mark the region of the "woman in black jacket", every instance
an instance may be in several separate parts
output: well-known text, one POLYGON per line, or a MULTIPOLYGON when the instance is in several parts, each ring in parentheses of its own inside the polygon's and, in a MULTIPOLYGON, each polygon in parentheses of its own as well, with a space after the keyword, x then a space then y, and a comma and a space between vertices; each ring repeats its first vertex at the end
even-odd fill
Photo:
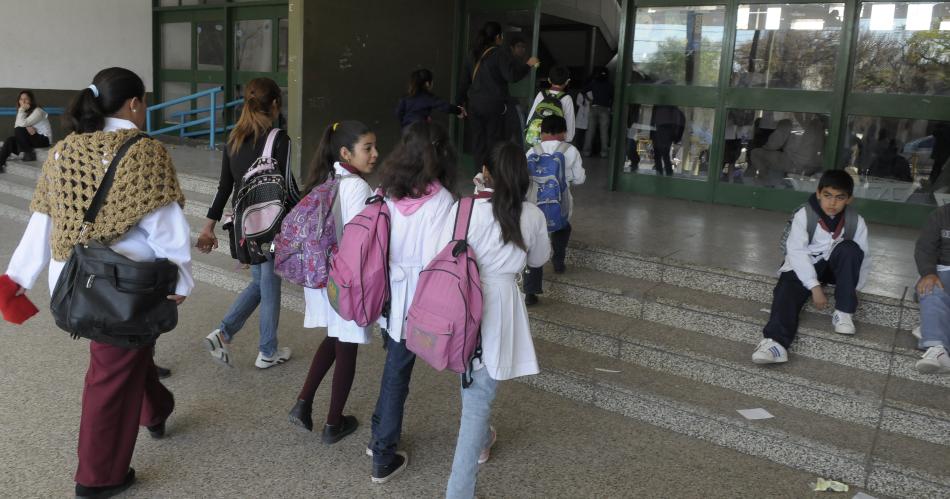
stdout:
POLYGON ((477 166, 483 165, 487 155, 496 142, 504 140, 506 113, 514 111, 508 107, 509 97, 508 85, 519 81, 527 75, 532 67, 536 67, 540 63, 536 57, 529 58, 527 62, 522 62, 513 57, 511 51, 501 48, 503 36, 500 24, 490 20, 481 29, 476 37, 470 59, 464 67, 458 94, 459 103, 467 112, 472 130, 472 152, 477 166))

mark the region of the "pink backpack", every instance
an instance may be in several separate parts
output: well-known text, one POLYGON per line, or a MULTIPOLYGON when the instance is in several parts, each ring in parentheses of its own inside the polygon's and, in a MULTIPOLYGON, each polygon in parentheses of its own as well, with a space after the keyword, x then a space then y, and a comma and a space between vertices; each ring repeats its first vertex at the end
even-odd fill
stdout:
POLYGON ((437 370, 447 369, 459 373, 469 372, 473 359, 480 356, 480 328, 483 301, 479 271, 473 250, 467 245, 467 236, 474 204, 474 198, 468 197, 460 200, 455 222, 453 239, 426 267, 421 273, 409 311, 406 327, 406 347, 437 370))
POLYGON ((280 232, 274 239, 274 270, 277 275, 290 282, 309 288, 319 289, 326 287, 328 274, 328 258, 333 249, 336 248, 341 237, 343 227, 339 196, 340 178, 333 176, 325 182, 312 189, 287 215, 283 220, 280 232))
POLYGON ((379 189, 376 194, 365 201, 368 206, 345 225, 341 241, 329 258, 329 277, 327 283, 327 294, 330 304, 341 318, 365 327, 375 321, 381 316, 390 297, 389 262, 390 213, 382 193, 379 189))

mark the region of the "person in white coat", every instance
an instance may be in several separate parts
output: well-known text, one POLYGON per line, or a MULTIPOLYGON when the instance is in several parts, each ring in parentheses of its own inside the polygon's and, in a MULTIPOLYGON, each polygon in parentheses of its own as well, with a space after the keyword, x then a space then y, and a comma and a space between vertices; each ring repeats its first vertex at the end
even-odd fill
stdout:
MULTIPOLYGON (((446 494, 447 499, 473 498, 478 466, 490 458, 490 450, 496 439, 495 429, 490 424, 490 413, 498 382, 540 373, 531 335, 527 310, 517 282, 518 274, 527 266, 540 267, 550 258, 551 250, 545 216, 535 205, 523 201, 530 183, 525 155, 520 146, 508 143, 497 146, 482 169, 487 188, 476 197, 467 238, 469 247, 474 251, 480 274, 483 297, 481 332, 481 362, 475 361, 472 385, 462 389, 462 413, 458 439, 446 494)), ((454 225, 444 224, 439 241, 441 248, 452 239, 454 225)), ((452 221, 458 208, 457 203, 446 219, 452 221)))
POLYGON ((36 161, 36 156, 34 149, 49 147, 53 140, 52 128, 48 119, 48 115, 38 104, 32 91, 23 89, 18 95, 14 134, 5 140, 0 147, 0 174, 4 171, 6 161, 10 154, 23 154, 22 161, 36 161))
POLYGON ((372 482, 384 483, 405 469, 409 455, 397 449, 401 434, 403 413, 415 357, 406 347, 404 326, 421 272, 442 247, 435 237, 446 222, 455 199, 450 189, 454 186, 457 157, 444 126, 419 121, 408 127, 397 147, 381 166, 381 184, 391 216, 390 259, 390 281, 391 297, 388 315, 380 319, 380 326, 385 330, 384 338, 387 355, 378 398, 372 421, 372 441, 368 450, 373 454, 372 482))
MULTIPOLYGON (((343 415, 343 410, 349 395, 355 374, 358 346, 370 342, 371 329, 341 318, 331 306, 325 288, 316 289, 305 288, 305 328, 326 327, 327 335, 315 353, 305 383, 289 416, 291 422, 311 432, 313 426, 311 414, 315 393, 331 366, 335 365, 328 413, 322 436, 323 443, 333 444, 355 431, 360 424, 353 415, 343 415)), ((372 191, 364 176, 371 173, 378 157, 375 134, 360 121, 342 121, 328 126, 323 134, 310 169, 306 192, 335 177, 339 179, 338 195, 341 220, 346 224, 364 209, 366 199, 372 196, 372 191)))

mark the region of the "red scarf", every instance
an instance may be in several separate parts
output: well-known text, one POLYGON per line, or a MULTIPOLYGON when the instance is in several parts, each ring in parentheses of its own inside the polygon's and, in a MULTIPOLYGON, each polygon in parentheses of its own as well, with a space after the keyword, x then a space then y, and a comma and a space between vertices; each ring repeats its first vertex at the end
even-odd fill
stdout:
POLYGON ((351 174, 356 175, 362 177, 362 173, 355 168, 348 164, 343 162, 339 162, 340 166, 344 169, 351 174))
POLYGON ((483 190, 478 193, 478 194, 474 196, 474 199, 491 199, 492 197, 493 191, 491 190, 483 190))

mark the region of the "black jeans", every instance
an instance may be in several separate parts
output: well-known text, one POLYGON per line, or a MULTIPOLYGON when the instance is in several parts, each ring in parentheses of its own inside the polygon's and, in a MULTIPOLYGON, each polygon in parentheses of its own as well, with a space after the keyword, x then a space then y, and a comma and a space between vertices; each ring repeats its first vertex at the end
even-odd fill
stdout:
POLYGON ((39 133, 31 134, 23 127, 16 127, 14 135, 6 139, 0 149, 0 164, 4 163, 10 154, 28 153, 33 152, 35 148, 49 147, 50 143, 48 137, 39 133))
POLYGON ((671 158, 671 151, 674 141, 674 126, 668 125, 657 125, 657 130, 650 136, 653 144, 655 162, 654 167, 658 175, 662 175, 673 176, 673 166, 671 158))
MULTIPOLYGON (((563 229, 549 233, 552 249, 552 258, 551 260, 555 270, 560 270, 565 268, 566 249, 571 235, 572 228, 569 223, 563 229)), ((524 279, 524 292, 527 294, 539 294, 543 293, 542 285, 543 273, 543 267, 528 267, 525 272, 524 279)))
MULTIPOLYGON (((508 116, 499 112, 494 112, 490 109, 486 110, 476 108, 471 110, 467 121, 471 128, 472 152, 476 170, 480 172, 483 165, 497 143, 508 139, 505 135, 508 116)), ((509 109, 509 113, 514 111, 509 109)))
POLYGON ((392 463, 401 435, 404 407, 409 391, 409 385, 416 355, 407 349, 405 341, 395 341, 383 330, 384 344, 387 352, 378 399, 372 418, 372 439, 370 447, 374 454, 373 461, 374 467, 385 467, 392 463))
MULTIPOLYGON (((844 241, 834 249, 829 260, 821 260, 814 265, 819 281, 826 284, 835 284, 835 308, 841 312, 854 313, 858 305, 856 289, 864 256, 863 250, 853 241, 844 241)), ((797 333, 799 316, 811 293, 798 278, 793 270, 781 274, 780 278, 773 292, 773 299, 769 320, 763 331, 764 337, 772 339, 787 349, 792 343, 797 333)))

